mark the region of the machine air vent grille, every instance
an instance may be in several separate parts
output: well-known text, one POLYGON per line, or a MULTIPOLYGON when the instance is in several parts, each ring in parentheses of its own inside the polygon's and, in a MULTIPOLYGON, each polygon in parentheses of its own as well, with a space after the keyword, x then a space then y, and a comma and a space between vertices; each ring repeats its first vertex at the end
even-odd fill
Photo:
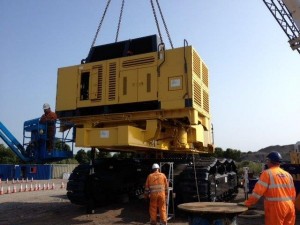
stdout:
POLYGON ((206 64, 202 63, 202 79, 204 84, 208 87, 209 86, 208 81, 209 83, 208 78, 208 68, 204 65, 206 64))
POLYGON ((148 57, 144 57, 130 60, 127 60, 123 61, 122 66, 124 68, 126 68, 138 66, 147 65, 151 64, 155 62, 155 58, 152 56, 148 57))
POLYGON ((103 83, 103 66, 101 65, 97 68, 98 70, 98 80, 97 95, 97 99, 102 100, 103 95, 102 97, 103 83))
POLYGON ((115 63, 110 63, 109 66, 109 82, 108 99, 110 101, 114 101, 116 98, 116 63, 114 62, 115 63))
POLYGON ((200 64, 201 66, 200 62, 201 64, 200 58, 197 53, 193 50, 193 70, 196 75, 201 79, 201 78, 200 75, 201 77, 200 64))
POLYGON ((201 86, 195 81, 194 82, 194 100, 195 104, 197 104, 200 108, 202 105, 201 90, 201 86))
POLYGON ((207 92, 205 91, 203 91, 203 109, 207 112, 209 113, 209 96, 207 92))
POLYGON ((127 77, 123 77, 123 95, 127 95, 127 77))
POLYGON ((147 75, 147 92, 151 92, 151 75, 149 72, 147 75))

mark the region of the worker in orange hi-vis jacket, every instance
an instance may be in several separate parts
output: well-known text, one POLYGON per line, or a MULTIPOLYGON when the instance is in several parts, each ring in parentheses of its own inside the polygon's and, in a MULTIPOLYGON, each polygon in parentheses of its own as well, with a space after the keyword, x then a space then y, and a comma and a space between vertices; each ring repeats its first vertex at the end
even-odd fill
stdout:
POLYGON ((245 206, 250 207, 256 204, 260 197, 264 196, 264 200, 265 222, 266 225, 294 225, 296 217, 295 212, 295 203, 296 193, 294 185, 292 176, 287 172, 280 168, 280 164, 282 160, 280 153, 276 152, 272 152, 267 155, 266 162, 268 168, 262 172, 259 179, 254 188, 252 194, 249 199, 244 202, 245 206))
POLYGON ((51 111, 50 105, 47 103, 46 102, 43 106, 44 113, 41 117, 40 119, 40 123, 46 123, 47 125, 47 147, 48 151, 50 151, 54 149, 54 142, 55 132, 56 130, 55 123, 57 119, 57 117, 56 113, 51 111))
POLYGON ((166 205, 166 199, 168 188, 168 184, 166 176, 163 173, 159 172, 160 167, 159 166, 159 165, 155 163, 152 167, 153 172, 152 173, 148 175, 145 186, 145 198, 150 198, 150 204, 149 209, 150 219, 151 225, 156 225, 157 221, 157 210, 159 210, 161 224, 167 224, 166 205))

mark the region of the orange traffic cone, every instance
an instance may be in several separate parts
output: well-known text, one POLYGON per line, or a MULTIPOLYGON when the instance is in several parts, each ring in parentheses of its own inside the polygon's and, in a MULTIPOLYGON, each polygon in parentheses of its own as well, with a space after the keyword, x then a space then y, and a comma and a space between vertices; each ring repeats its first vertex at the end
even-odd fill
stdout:
POLYGON ((33 189, 34 191, 33 186, 31 182, 29 191, 33 191, 33 189))
POLYGON ((7 189, 7 194, 10 194, 11 192, 10 186, 8 186, 7 189))
POLYGON ((3 195, 4 193, 3 186, 1 186, 0 191, 0 195, 3 195))
POLYGON ((16 187, 16 185, 14 185, 13 188, 13 192, 11 193, 16 193, 17 192, 16 187))

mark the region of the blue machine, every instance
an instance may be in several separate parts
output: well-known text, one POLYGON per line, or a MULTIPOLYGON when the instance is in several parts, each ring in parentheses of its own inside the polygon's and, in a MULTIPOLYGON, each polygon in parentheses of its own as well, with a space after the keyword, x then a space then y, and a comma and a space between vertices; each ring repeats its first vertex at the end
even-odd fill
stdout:
POLYGON ((63 123, 57 120, 55 124, 55 134, 60 134, 54 136, 53 145, 53 149, 49 149, 49 146, 47 146, 49 139, 47 133, 48 129, 47 124, 43 124, 39 122, 39 118, 30 120, 24 122, 23 135, 23 145, 16 139, 4 125, 0 121, 0 136, 9 147, 22 161, 26 162, 30 162, 43 163, 57 161, 73 157, 74 133, 73 124, 67 123, 63 123))

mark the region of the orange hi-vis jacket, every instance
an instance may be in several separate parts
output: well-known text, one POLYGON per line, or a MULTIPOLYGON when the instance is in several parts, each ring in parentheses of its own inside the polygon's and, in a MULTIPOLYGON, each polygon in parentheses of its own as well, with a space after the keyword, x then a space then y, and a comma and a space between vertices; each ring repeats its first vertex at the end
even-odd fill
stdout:
POLYGON ((41 116, 40 121, 42 123, 47 123, 45 122, 49 121, 53 123, 55 122, 56 119, 57 121, 57 116, 55 112, 49 111, 51 112, 46 113, 41 116))
POLYGON ((163 192, 166 193, 168 189, 168 185, 166 176, 164 176, 166 175, 157 171, 148 175, 145 186, 145 192, 150 194, 151 196, 151 193, 159 192, 163 192))
POLYGON ((56 119, 57 121, 57 116, 55 112, 49 111, 41 116, 40 121, 42 123, 48 124, 47 125, 47 148, 48 150, 52 150, 54 147, 54 139, 56 130, 55 123, 56 119))
POLYGON ((292 176, 287 172, 282 169, 278 166, 274 166, 264 171, 261 175, 253 190, 252 195, 250 195, 249 199, 245 201, 245 205, 249 207, 257 203, 260 197, 264 196, 265 222, 266 225, 293 225, 295 222, 295 205, 294 205, 296 194, 292 176))
POLYGON ((156 224, 157 216, 157 209, 159 210, 161 222, 162 221, 165 225, 167 221, 166 208, 166 196, 168 189, 168 183, 165 174, 158 172, 160 171, 156 171, 148 175, 145 186, 145 195, 150 195, 150 201, 149 212, 150 216, 151 224, 156 224))

